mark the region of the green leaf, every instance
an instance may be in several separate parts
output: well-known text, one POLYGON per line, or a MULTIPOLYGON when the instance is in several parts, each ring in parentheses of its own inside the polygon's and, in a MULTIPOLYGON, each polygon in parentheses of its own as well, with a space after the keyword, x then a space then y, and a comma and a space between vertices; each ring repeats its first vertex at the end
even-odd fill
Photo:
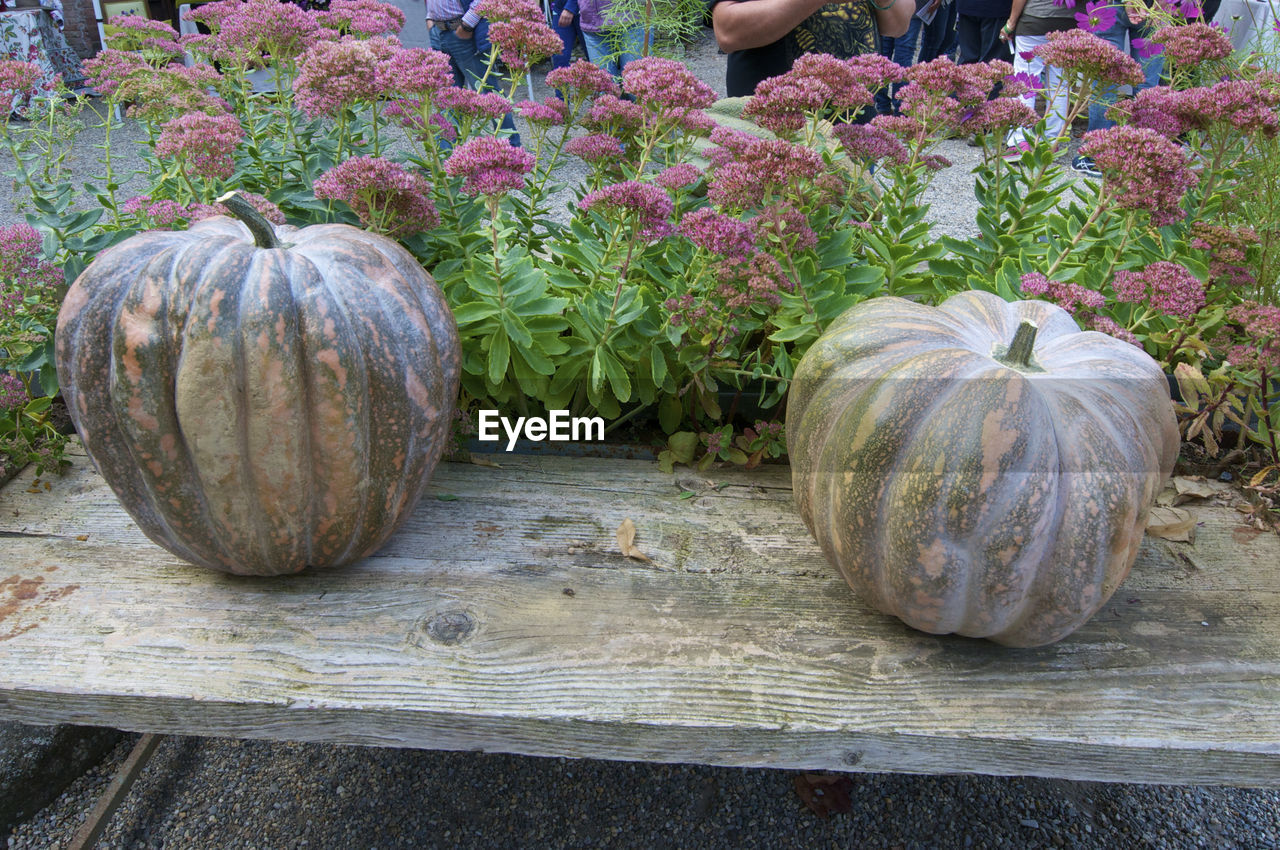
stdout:
POLYGON ((616 356, 607 348, 601 347, 600 352, 603 366, 614 395, 620 401, 628 401, 631 396, 631 382, 626 370, 616 356))
POLYGON ((458 500, 458 496, 454 494, 446 494, 437 494, 436 499, 440 501, 449 502, 458 500))
POLYGON ((496 387, 501 385, 507 370, 510 358, 510 348, 508 338, 505 329, 498 329, 491 340, 487 368, 487 375, 490 384, 496 387))
POLYGON ((455 322, 460 326, 465 326, 493 316, 499 313, 501 308, 495 304, 477 301, 459 305, 453 308, 455 322))
POLYGON ((662 386, 668 375, 668 369, 665 355, 660 346, 655 345, 651 345, 649 351, 650 365, 651 373, 655 386, 662 386))
POLYGON ((678 428, 684 416, 682 403, 679 397, 672 395, 667 395, 662 398, 658 406, 658 415, 659 423, 664 432, 670 434, 678 428))

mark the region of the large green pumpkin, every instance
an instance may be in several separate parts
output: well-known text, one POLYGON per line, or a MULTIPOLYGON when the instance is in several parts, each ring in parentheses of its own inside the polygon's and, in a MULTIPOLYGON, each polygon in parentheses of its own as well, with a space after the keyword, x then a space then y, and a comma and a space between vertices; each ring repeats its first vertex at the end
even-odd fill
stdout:
POLYGON ((1141 349, 1101 333, 1081 332, 1068 312, 1042 301, 1007 302, 986 292, 955 295, 936 309, 893 297, 868 300, 847 312, 812 346, 797 369, 787 406, 787 430, 795 496, 802 516, 828 558, 862 597, 919 630, 989 638, 1014 647, 1053 643, 1079 627, 1103 605, 1129 573, 1142 540, 1148 511, 1175 461, 1180 444, 1165 375, 1141 349))
POLYGON ((240 574, 273 575, 347 563, 373 552, 413 509, 444 449, 452 425, 459 379, 460 350, 456 327, 440 290, 409 253, 391 240, 344 225, 274 228, 236 196, 226 202, 246 223, 224 216, 198 222, 186 232, 144 232, 102 253, 77 279, 63 303, 56 334, 58 375, 76 428, 101 473, 146 535, 176 555, 199 565, 240 574))

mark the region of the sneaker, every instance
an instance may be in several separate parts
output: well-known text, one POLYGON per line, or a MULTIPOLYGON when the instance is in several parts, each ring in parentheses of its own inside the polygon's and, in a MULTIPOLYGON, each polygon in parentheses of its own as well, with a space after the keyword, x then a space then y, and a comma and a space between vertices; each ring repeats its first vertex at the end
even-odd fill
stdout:
POLYGON ((1033 149, 1031 145, 1028 141, 1021 141, 1017 143, 1010 145, 1003 154, 1003 159, 1014 161, 1019 160, 1023 154, 1033 149))
POLYGON ((1098 179, 1102 178, 1103 174, 1097 167, 1092 158, 1088 156, 1081 155, 1074 158, 1071 165, 1073 171, 1094 179, 1098 179))

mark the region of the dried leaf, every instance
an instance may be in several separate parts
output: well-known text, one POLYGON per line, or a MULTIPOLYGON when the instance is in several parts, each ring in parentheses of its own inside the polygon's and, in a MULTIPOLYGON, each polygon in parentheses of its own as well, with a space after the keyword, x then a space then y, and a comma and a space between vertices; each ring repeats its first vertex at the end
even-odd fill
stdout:
POLYGON ((475 465, 494 468, 502 468, 500 464, 482 454, 470 453, 470 462, 475 465))
POLYGON ((1155 504, 1159 506, 1173 506, 1179 497, 1177 491, 1171 486, 1166 486, 1157 496, 1155 504))
POLYGON ((1178 476, 1173 479, 1173 485, 1178 494, 1190 498, 1210 498, 1221 491, 1223 487, 1207 480, 1202 476, 1178 476))
POLYGON ((1145 533, 1155 537, 1176 542, 1194 543, 1196 520, 1191 513, 1183 509, 1157 505, 1151 509, 1145 533))
POLYGON ((645 562, 651 562, 650 558, 641 552, 634 544, 637 531, 633 520, 626 518, 618 528, 616 535, 621 553, 626 557, 645 562))
POLYGON ((851 812, 852 806, 853 780, 846 775, 805 773, 797 775, 793 778, 793 786, 797 794, 807 807, 820 817, 825 818, 834 813, 839 814, 851 812))

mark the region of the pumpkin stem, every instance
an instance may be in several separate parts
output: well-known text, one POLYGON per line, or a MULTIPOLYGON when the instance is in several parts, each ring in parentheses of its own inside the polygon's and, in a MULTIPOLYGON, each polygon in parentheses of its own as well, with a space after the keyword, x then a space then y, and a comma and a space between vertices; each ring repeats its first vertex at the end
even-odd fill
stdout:
POLYGON ((216 198, 217 202, 221 204, 248 228, 254 238, 255 245, 259 248, 274 249, 282 247, 272 224, 239 193, 234 190, 216 198))
POLYGON ((1038 329, 1037 324, 1031 320, 1023 319, 1016 331, 1013 339, 1000 360, 1007 365, 1024 368, 1030 367, 1032 355, 1038 329))

